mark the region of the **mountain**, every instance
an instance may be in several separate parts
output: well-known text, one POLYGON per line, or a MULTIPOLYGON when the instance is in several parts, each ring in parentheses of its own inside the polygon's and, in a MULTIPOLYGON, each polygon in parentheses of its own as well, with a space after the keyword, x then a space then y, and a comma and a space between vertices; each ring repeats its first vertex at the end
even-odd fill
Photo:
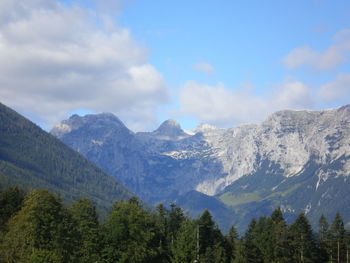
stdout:
POLYGON ((121 185, 112 177, 108 175, 99 168, 56 138, 6 106, 0 103, 0 185, 3 187, 16 185, 24 189, 39 188, 44 188, 61 196, 63 200, 69 202, 78 198, 83 197, 91 199, 96 205, 99 210, 105 211, 110 208, 113 202, 120 199, 125 199, 132 196, 131 192, 121 185))
MULTIPOLYGON (((304 211, 315 225, 322 212, 330 219, 338 211, 342 213, 346 222, 350 222, 350 213, 345 209, 350 203, 350 198, 346 194, 350 189, 348 177, 350 173, 350 105, 339 108, 320 111, 295 111, 287 110, 276 112, 259 125, 243 125, 228 129, 222 129, 206 124, 200 126, 191 134, 184 132, 176 121, 170 120, 163 123, 159 128, 152 132, 133 133, 123 125, 118 126, 119 132, 115 133, 112 123, 106 120, 103 114, 80 117, 74 116, 54 128, 52 132, 64 142, 80 152, 89 159, 117 178, 147 201, 154 203, 161 201, 181 201, 193 210, 195 205, 184 202, 184 198, 190 194, 195 196, 199 207, 207 202, 205 197, 198 198, 198 192, 210 196, 231 210, 231 222, 241 228, 245 227, 251 218, 270 214, 273 209, 280 206, 290 220, 298 213, 304 211), (94 133, 94 126, 97 121, 105 123, 100 128, 99 133, 94 133)), ((219 214, 228 214, 222 210, 219 214)))
POLYGON ((171 202, 181 195, 193 190, 199 183, 214 176, 212 172, 216 170, 220 172, 220 164, 210 158, 204 158, 203 153, 206 147, 201 134, 191 136, 185 133, 175 121, 165 121, 157 130, 150 132, 134 133, 123 125, 116 125, 118 117, 111 118, 110 114, 103 113, 96 115, 88 115, 81 117, 75 115, 53 128, 51 133, 95 163, 108 173, 115 177, 144 200, 150 203, 165 202, 171 202), (193 150, 201 153, 201 155, 188 158, 187 154, 193 150), (172 156, 175 152, 177 157, 172 156))
POLYGON ((159 127, 159 128, 152 132, 151 133, 147 132, 142 132, 138 133, 138 137, 140 138, 145 137, 145 139, 150 139, 152 138, 158 140, 163 140, 168 141, 173 140, 177 141, 186 138, 190 137, 190 135, 184 132, 181 128, 179 123, 175 120, 170 119, 163 122, 159 127))

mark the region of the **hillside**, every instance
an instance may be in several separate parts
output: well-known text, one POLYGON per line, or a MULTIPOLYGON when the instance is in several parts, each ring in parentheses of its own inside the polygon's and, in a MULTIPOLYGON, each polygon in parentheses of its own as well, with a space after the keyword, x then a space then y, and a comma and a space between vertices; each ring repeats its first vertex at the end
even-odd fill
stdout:
POLYGON ((45 131, 17 113, 4 105, 0 103, 0 183, 1 187, 15 185, 24 189, 39 188, 44 188, 61 196, 64 201, 69 202, 80 197, 86 197, 92 200, 100 210, 104 210, 108 209, 114 201, 128 198, 133 195, 113 178, 105 173, 98 167, 45 131))

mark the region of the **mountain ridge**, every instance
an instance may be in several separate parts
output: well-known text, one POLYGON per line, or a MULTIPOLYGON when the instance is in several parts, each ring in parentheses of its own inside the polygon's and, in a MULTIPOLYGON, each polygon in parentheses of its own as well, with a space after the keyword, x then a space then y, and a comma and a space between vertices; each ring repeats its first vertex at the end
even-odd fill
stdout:
MULTIPOLYGON (((324 203, 322 198, 339 197, 332 184, 341 187, 340 193, 350 189, 346 180, 350 174, 350 104, 339 108, 320 111, 299 111, 287 110, 275 112, 260 124, 248 124, 226 129, 217 128, 206 124, 198 127, 194 135, 161 137, 157 132, 132 133, 129 137, 112 136, 102 145, 94 145, 82 142, 76 144, 77 138, 83 138, 90 129, 89 125, 75 133, 68 132, 61 138, 64 142, 78 150, 89 159, 99 165, 107 161, 100 158, 106 150, 115 157, 109 159, 107 163, 120 162, 119 169, 111 171, 109 165, 101 166, 115 176, 143 198, 152 203, 180 200, 185 195, 194 190, 221 200, 235 215, 239 215, 236 224, 243 226, 247 216, 259 216, 259 211, 265 211, 267 215, 277 206, 281 206, 286 213, 291 212, 291 214, 306 211, 314 221, 319 214, 316 210, 321 210, 330 215, 335 213, 335 208, 342 208, 329 202, 325 205, 330 212, 319 208, 318 203, 324 203), (130 141, 123 150, 115 141, 130 141), (90 155, 93 150, 97 155, 90 155), (295 200, 299 195, 300 201, 295 200), (317 190, 312 193, 311 188, 317 190)), ((184 131, 176 124, 166 126, 176 133, 184 131)), ((108 124, 101 133, 109 134, 108 124)), ((345 198, 342 202, 350 204, 350 199, 345 198)), ((345 213, 346 220, 350 221, 350 214, 345 213)), ((90 141, 97 139, 93 136, 87 137, 90 141)))
POLYGON ((8 107, 0 103, 0 175, 2 187, 11 186, 18 186, 26 190, 33 188, 45 188, 62 197, 65 201, 69 202, 75 199, 84 197, 89 198, 95 203, 99 210, 107 211, 111 206, 113 202, 119 199, 129 199, 133 194, 116 181, 116 180, 102 171, 102 170, 56 138, 8 107))

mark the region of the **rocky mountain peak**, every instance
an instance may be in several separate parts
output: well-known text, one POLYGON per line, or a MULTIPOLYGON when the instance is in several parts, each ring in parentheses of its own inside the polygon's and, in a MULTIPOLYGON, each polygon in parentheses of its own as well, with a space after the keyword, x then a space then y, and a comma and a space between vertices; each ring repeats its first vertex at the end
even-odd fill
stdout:
POLYGON ((65 120, 58 124, 53 127, 50 133, 59 138, 61 138, 66 134, 79 129, 83 127, 89 127, 93 129, 103 128, 104 129, 108 128, 109 129, 124 129, 129 131, 129 129, 122 123, 118 117, 111 113, 102 113, 98 114, 89 114, 84 116, 80 116, 74 113, 69 119, 65 120))
POLYGON ((218 128, 212 125, 205 123, 201 123, 200 125, 196 127, 195 131, 196 133, 199 132, 203 132, 201 133, 211 131, 218 129, 218 128))
POLYGON ((154 135, 155 135, 161 139, 175 139, 175 140, 184 138, 189 136, 188 134, 183 131, 180 125, 176 120, 171 119, 164 121, 159 127, 159 128, 154 131, 153 134, 154 135))
POLYGON ((158 127, 159 128, 155 131, 163 131, 167 130, 172 129, 182 130, 180 125, 177 121, 173 119, 170 119, 165 121, 158 127))
MULTIPOLYGON (((150 203, 178 200, 185 195, 185 200, 194 199, 196 195, 186 195, 193 190, 208 195, 214 195, 235 211, 248 211, 244 214, 260 216, 257 212, 279 206, 285 211, 292 213, 306 212, 317 221, 320 213, 325 207, 332 212, 343 209, 344 197, 349 205, 350 199, 347 194, 350 188, 350 105, 338 108, 319 111, 301 110, 285 110, 276 112, 260 124, 242 125, 227 129, 221 129, 204 123, 193 131, 198 133, 193 135, 186 134, 175 120, 168 120, 161 124, 159 128, 152 132, 127 133, 126 129, 112 129, 120 122, 115 116, 107 114, 81 117, 73 116, 59 125, 60 131, 66 134, 61 138, 65 143, 75 149, 113 175, 150 203), (79 130, 71 130, 80 125, 79 130), (89 119, 89 125, 84 125, 89 119)), ((241 216, 238 223, 243 224, 247 221, 245 216, 241 216)), ((350 223, 350 213, 347 217, 350 223)), ((240 212, 234 216, 239 217, 240 212)))

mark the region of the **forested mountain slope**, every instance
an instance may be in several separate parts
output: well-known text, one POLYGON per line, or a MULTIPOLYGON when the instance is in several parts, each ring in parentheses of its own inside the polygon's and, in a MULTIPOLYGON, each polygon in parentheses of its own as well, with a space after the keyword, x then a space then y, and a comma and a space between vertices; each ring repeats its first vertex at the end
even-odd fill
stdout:
POLYGON ((45 188, 59 195, 66 201, 70 201, 82 197, 90 198, 97 206, 100 209, 106 210, 116 200, 129 198, 132 194, 112 177, 108 175, 95 165, 54 137, 11 109, 0 103, 0 185, 3 187, 13 185, 19 186, 24 189, 37 188, 45 188))

